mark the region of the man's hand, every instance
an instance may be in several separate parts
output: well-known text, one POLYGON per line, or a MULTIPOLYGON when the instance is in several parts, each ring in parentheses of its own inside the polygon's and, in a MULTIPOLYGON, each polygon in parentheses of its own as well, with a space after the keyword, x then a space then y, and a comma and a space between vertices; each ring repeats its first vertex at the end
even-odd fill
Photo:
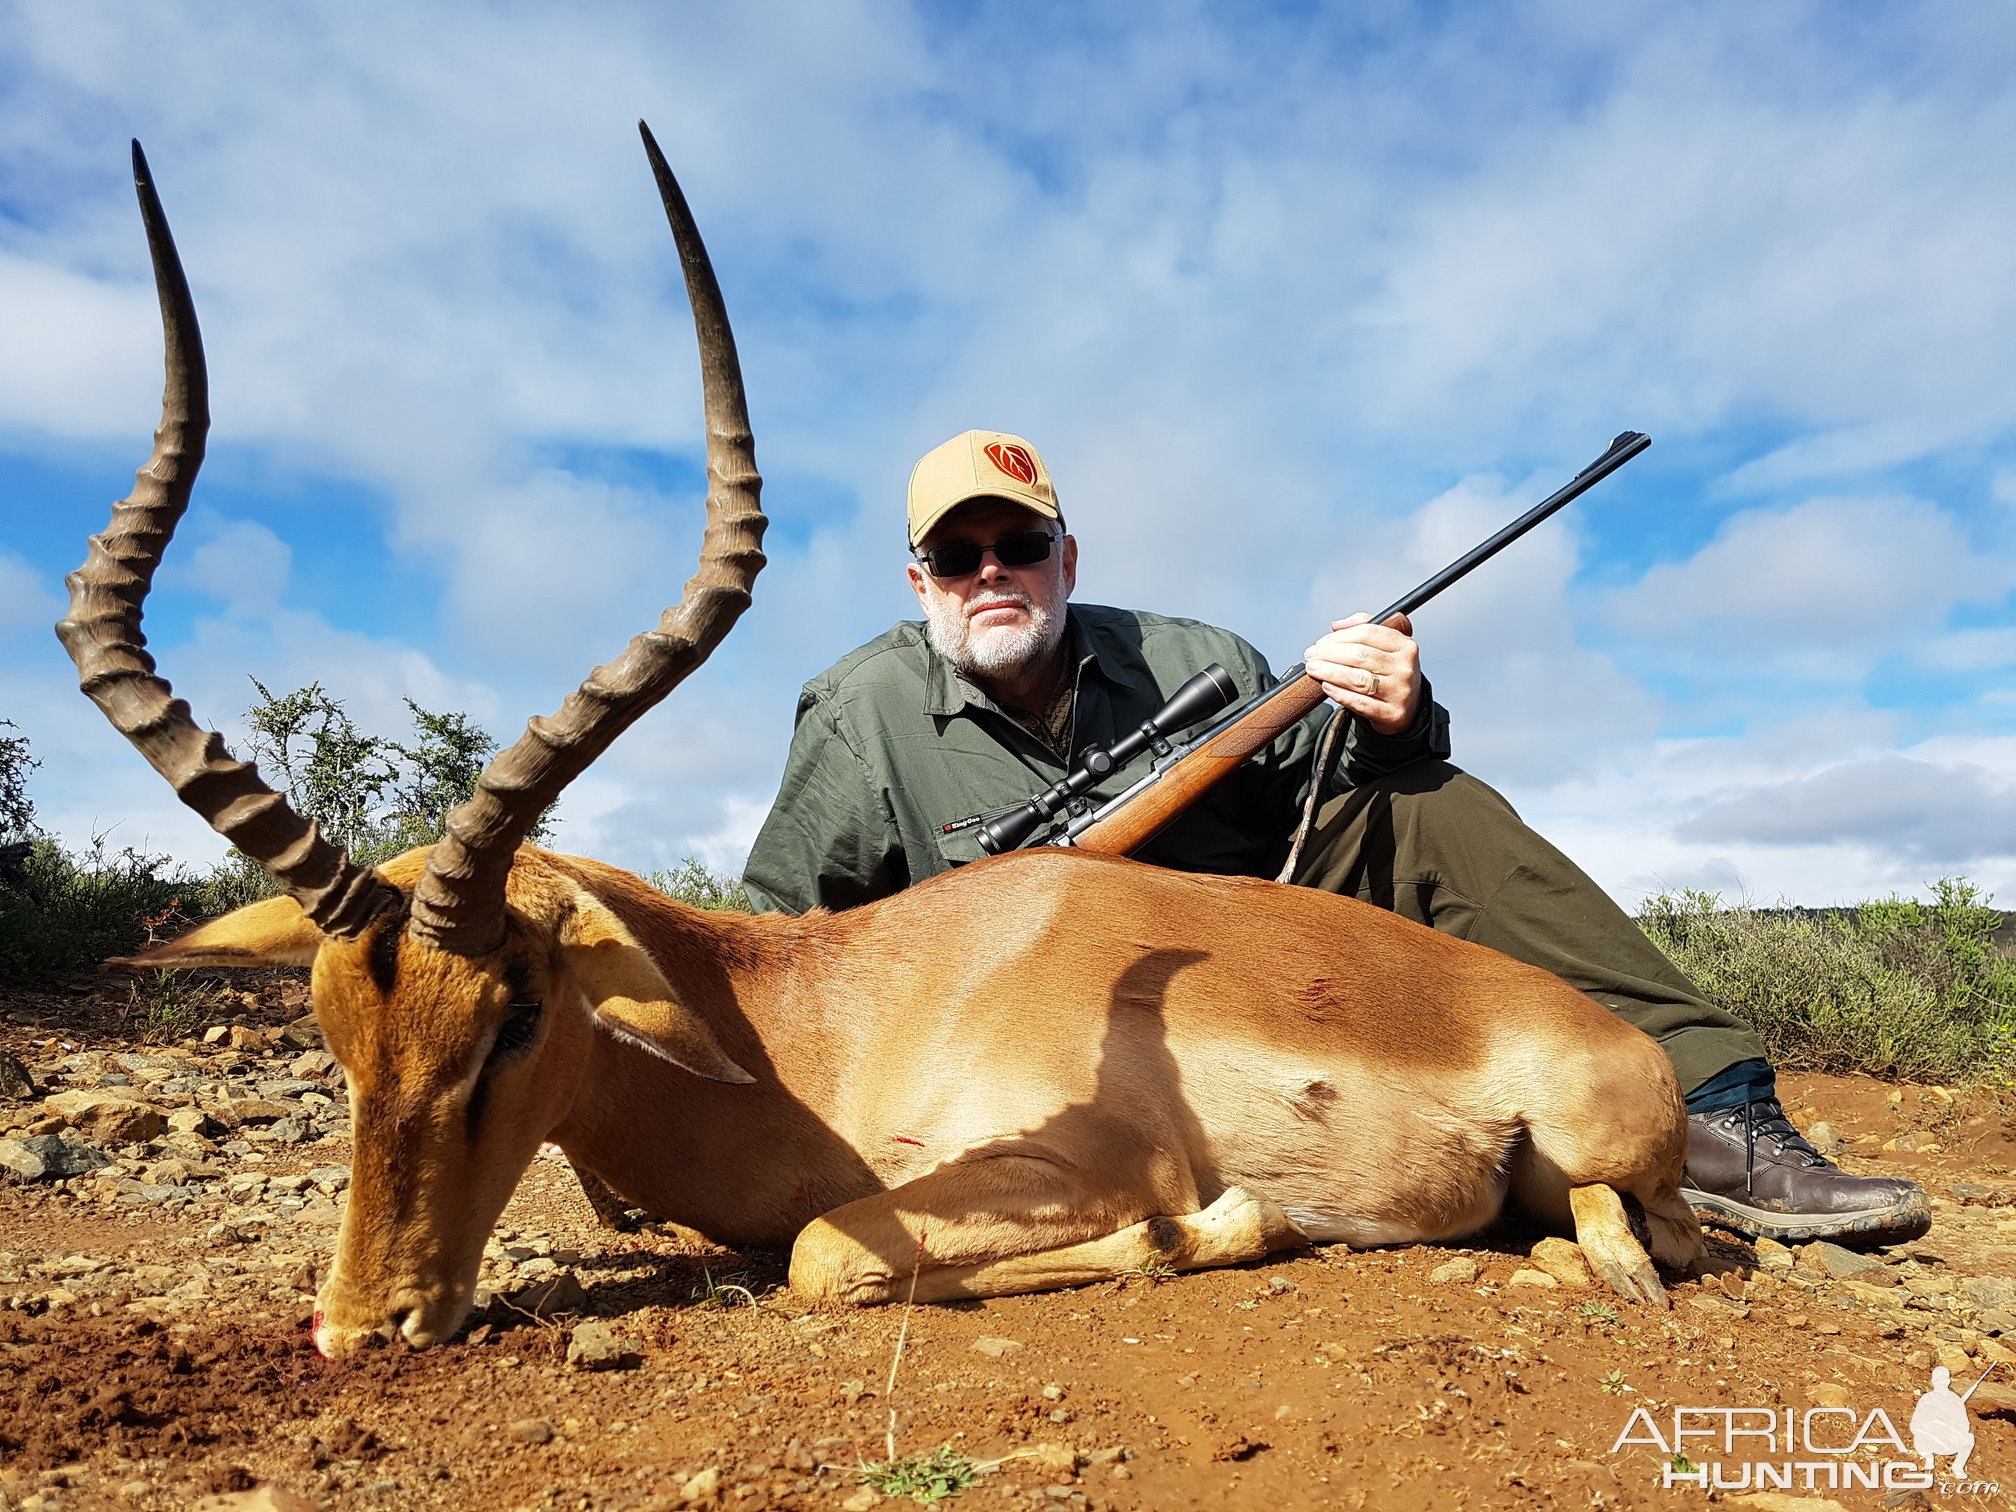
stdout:
POLYGON ((1322 685, 1329 699, 1362 718, 1377 733, 1396 736, 1410 728, 1417 716, 1421 685, 1418 645, 1411 637, 1411 624, 1405 615, 1397 615, 1385 625, 1372 625, 1366 612, 1333 622, 1331 631, 1304 653, 1304 670, 1322 685))

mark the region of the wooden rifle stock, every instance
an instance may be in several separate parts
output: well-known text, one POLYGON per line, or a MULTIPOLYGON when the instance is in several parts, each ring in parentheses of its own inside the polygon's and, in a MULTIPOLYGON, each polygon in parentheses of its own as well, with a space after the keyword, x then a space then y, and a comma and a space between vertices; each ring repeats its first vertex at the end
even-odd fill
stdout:
MULTIPOLYGON (((1237 707, 1218 725, 1088 819, 1075 822, 1051 842, 1106 854, 1128 854, 1152 838, 1212 787, 1321 704, 1326 697, 1320 684, 1297 666, 1278 684, 1237 707)), ((1413 611, 1650 446, 1650 438, 1629 430, 1617 436, 1606 451, 1559 490, 1372 617, 1371 622, 1383 624, 1413 611)))
POLYGON ((1321 685, 1305 672, 1280 684, 1235 721, 1203 738, 1137 795, 1071 837, 1072 847, 1100 853, 1126 855, 1144 844, 1219 781, 1263 749, 1326 699, 1321 685))

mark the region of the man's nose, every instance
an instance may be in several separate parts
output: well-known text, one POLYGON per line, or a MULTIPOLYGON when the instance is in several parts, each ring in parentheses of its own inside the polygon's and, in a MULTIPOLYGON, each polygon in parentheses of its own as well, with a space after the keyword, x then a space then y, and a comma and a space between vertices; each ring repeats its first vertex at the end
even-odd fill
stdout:
POLYGON ((1004 576, 1006 570, 995 554, 992 546, 982 548, 981 564, 978 571, 981 582, 991 584, 1004 576))

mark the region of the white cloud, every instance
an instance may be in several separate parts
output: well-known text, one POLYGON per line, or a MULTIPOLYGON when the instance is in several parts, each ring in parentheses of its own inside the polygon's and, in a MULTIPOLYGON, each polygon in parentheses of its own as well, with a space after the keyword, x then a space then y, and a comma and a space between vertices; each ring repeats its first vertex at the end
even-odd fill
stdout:
POLYGON ((1746 511, 1727 520, 1710 543, 1686 561, 1656 565, 1608 605, 1611 622, 1637 635, 1673 636, 1710 624, 1741 624, 1748 638, 1737 659, 1770 659, 1790 652, 1818 650, 1836 654, 1839 674, 1853 677, 1866 668, 1860 653, 1873 643, 1894 641, 1905 623, 1938 625, 1954 604, 1997 596, 2009 588, 2009 565, 1976 554, 1957 519, 1931 502, 1909 498, 1819 498, 1785 508, 1746 511))
POLYGON ((1720 842, 1738 838, 1765 845, 1844 845, 1905 857, 1924 866, 2016 861, 2016 774, 1999 773, 1975 764, 1942 764, 1886 752, 1861 761, 1843 763, 1788 781, 1756 787, 1713 801, 1676 828, 1680 839, 1720 842))
POLYGON ((231 613, 272 612, 282 602, 291 571, 292 550, 267 526, 253 521, 227 522, 186 553, 188 585, 223 602, 231 613))

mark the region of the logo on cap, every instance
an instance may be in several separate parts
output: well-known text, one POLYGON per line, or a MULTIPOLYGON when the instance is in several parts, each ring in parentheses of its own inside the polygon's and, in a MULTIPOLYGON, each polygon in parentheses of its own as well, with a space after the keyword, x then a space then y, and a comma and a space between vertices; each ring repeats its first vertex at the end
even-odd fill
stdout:
POLYGON ((1031 454, 1022 446, 994 441, 983 448, 985 455, 999 470, 1026 486, 1035 486, 1038 476, 1037 466, 1031 454))

